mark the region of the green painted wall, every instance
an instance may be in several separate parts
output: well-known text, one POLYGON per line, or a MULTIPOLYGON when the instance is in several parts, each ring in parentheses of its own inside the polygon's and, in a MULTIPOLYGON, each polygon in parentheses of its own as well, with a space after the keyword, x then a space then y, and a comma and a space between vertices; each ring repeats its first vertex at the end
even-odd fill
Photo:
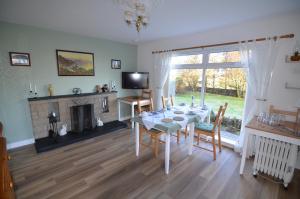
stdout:
MULTIPOLYGON (((108 83, 112 80, 116 80, 118 91, 118 96, 125 96, 133 94, 131 90, 121 90, 121 71, 137 71, 137 46, 100 39, 85 37, 61 32, 53 31, 31 27, 0 22, 0 121, 4 122, 5 130, 5 135, 9 143, 20 141, 27 139, 33 138, 31 119, 27 98, 28 94, 29 82, 36 84, 39 92, 39 96, 47 96, 47 84, 52 83, 54 87, 54 92, 56 95, 65 94, 71 94, 72 88, 77 87, 81 88, 83 92, 92 92, 96 84, 101 84, 108 83), (57 72, 56 55, 56 49, 60 49, 90 52, 94 53, 95 76, 89 77, 68 77, 58 76, 57 72), (26 52, 31 54, 31 67, 22 67, 10 66, 9 59, 9 51, 26 52), (113 70, 110 65, 111 59, 121 59, 122 63, 122 70, 113 70)), ((126 115, 130 113, 127 107, 122 107, 123 111, 126 115)))

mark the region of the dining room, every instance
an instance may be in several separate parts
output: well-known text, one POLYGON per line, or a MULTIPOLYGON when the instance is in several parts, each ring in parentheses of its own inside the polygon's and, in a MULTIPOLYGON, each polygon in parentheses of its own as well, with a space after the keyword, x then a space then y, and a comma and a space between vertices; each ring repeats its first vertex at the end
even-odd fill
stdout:
POLYGON ((51 1, 29 0, 0 0, 0 189, 0 199, 124 199, 300 199, 300 49, 300 0, 229 0, 225 1, 183 0, 67 0, 51 1))

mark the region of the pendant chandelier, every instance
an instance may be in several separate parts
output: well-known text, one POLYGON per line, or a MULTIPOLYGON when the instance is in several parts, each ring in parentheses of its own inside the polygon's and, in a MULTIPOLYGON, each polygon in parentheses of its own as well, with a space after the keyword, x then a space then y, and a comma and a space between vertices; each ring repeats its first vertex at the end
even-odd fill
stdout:
POLYGON ((142 27, 144 27, 148 26, 149 22, 149 15, 152 9, 158 5, 162 0, 116 0, 119 5, 124 12, 124 19, 126 23, 128 26, 135 25, 136 31, 139 33, 141 31, 142 27))

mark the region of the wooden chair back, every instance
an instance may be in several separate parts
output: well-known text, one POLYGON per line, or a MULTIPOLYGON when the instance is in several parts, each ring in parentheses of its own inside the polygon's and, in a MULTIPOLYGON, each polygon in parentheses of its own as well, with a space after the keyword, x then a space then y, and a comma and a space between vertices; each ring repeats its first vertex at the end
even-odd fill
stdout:
POLYGON ((138 110, 137 108, 139 114, 143 111, 143 107, 147 106, 149 107, 148 111, 153 111, 153 102, 152 98, 149 98, 149 100, 138 100, 137 102, 137 106, 138 110))
POLYGON ((273 106, 275 105, 270 105, 269 113, 272 114, 278 114, 288 116, 295 117, 296 119, 297 115, 297 111, 293 112, 294 111, 289 111, 277 109, 273 106))
POLYGON ((220 115, 218 123, 219 127, 220 127, 223 121, 224 117, 228 104, 227 102, 226 102, 223 107, 220 115))
POLYGON ((220 121, 219 122, 221 115, 221 114, 223 110, 223 106, 220 106, 218 112, 216 116, 216 118, 213 124, 213 127, 212 132, 215 132, 216 127, 219 125, 220 121))
POLYGON ((171 103, 171 106, 174 106, 174 102, 172 94, 169 98, 167 98, 163 96, 162 97, 162 102, 163 108, 166 108, 167 103, 166 105, 166 103, 169 99, 171 103))
POLYGON ((152 90, 142 90, 142 92, 141 97, 144 98, 145 98, 149 99, 153 97, 152 94, 152 90))
POLYGON ((298 129, 298 125, 297 123, 299 119, 298 117, 299 117, 298 111, 289 111, 277 109, 273 106, 275 105, 270 105, 269 114, 277 114, 287 116, 293 120, 284 122, 284 126, 285 126, 292 129, 296 132, 298 129))

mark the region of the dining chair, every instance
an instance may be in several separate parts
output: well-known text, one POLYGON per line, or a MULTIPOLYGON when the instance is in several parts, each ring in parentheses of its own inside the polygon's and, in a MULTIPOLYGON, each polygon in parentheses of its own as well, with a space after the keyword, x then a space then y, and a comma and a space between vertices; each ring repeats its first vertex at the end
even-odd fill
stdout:
POLYGON ((269 112, 270 116, 272 114, 276 114, 286 116, 288 121, 284 121, 284 123, 283 125, 294 130, 296 132, 299 124, 297 124, 298 119, 299 115, 297 111, 288 111, 275 108, 274 105, 270 105, 269 112))
POLYGON ((169 99, 171 103, 171 106, 174 106, 174 102, 172 94, 169 98, 162 96, 162 102, 163 108, 166 108, 167 106, 166 101, 167 103, 169 99))
MULTIPOLYGON (((160 136, 165 132, 154 129, 147 130, 144 126, 140 125, 139 130, 139 143, 142 149, 142 146, 152 148, 155 157, 156 159, 158 155, 159 143, 162 143, 161 139, 160 141, 160 136), (144 138, 144 134, 148 135, 150 139, 149 143, 148 144, 144 143, 143 138, 144 138)), ((150 106, 150 112, 151 111, 153 110, 152 99, 151 97, 150 100, 150 105, 149 105, 149 101, 148 103, 143 100, 143 101, 138 100, 138 110, 139 114, 142 113, 143 109, 142 108, 145 103, 148 105, 150 106)))
POLYGON ((143 111, 153 111, 153 105, 152 90, 142 90, 141 97, 140 95, 137 99, 138 104, 140 101, 141 105, 141 110, 138 110, 138 106, 139 107, 137 104, 134 108, 134 111, 137 113, 139 113, 143 111), (146 100, 149 99, 149 101, 146 100))
POLYGON ((149 99, 138 99, 137 102, 137 110, 139 114, 143 112, 143 111, 150 112, 148 111, 153 111, 153 100, 151 96, 149 99))
POLYGON ((213 152, 213 159, 216 160, 216 149, 215 136, 216 128, 220 128, 219 126, 220 122, 219 120, 223 110, 223 106, 220 106, 214 122, 209 124, 207 123, 199 123, 195 124, 195 134, 197 137, 197 145, 193 145, 195 146, 202 149, 212 152, 213 152), (212 144, 213 150, 199 146, 200 140, 200 136, 203 135, 207 136, 211 138, 211 142, 212 144))
POLYGON ((153 98, 152 91, 153 90, 142 90, 141 97, 144 98, 153 98))
POLYGON ((223 107, 222 110, 222 111, 219 118, 218 125, 218 143, 219 151, 220 153, 222 149, 221 140, 221 128, 223 120, 228 104, 227 102, 226 102, 223 107))

